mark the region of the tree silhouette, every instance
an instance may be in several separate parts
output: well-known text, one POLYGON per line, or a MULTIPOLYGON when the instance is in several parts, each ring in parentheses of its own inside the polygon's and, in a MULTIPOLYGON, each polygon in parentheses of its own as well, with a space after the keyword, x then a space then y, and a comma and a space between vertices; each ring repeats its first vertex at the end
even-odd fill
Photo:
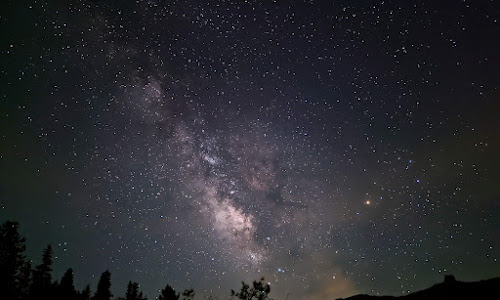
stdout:
POLYGON ((179 293, 176 293, 174 289, 169 285, 165 285, 167 286, 165 288, 161 290, 161 294, 159 295, 158 300, 179 300, 179 293))
POLYGON ((125 298, 121 298, 119 299, 132 300, 146 300, 146 298, 143 294, 141 290, 139 293, 139 284, 136 282, 129 281, 128 285, 127 286, 127 290, 125 296, 125 298))
POLYGON ((33 273, 33 281, 31 293, 33 296, 45 298, 49 295, 52 285, 52 257, 53 251, 50 243, 43 251, 42 259, 42 263, 36 267, 33 273))
POLYGON ((143 296, 143 292, 141 291, 140 291, 137 299, 140 300, 147 300, 147 298, 144 294, 143 296))
MULTIPOLYGON (((95 294, 92 298, 89 284, 80 292, 75 290, 73 271, 70 267, 61 278, 60 283, 52 282, 52 262, 53 250, 50 244, 43 251, 41 264, 32 269, 31 262, 24 260, 25 240, 18 232, 19 223, 8 221, 0 225, 0 298, 9 300, 18 299, 22 300, 35 299, 47 299, 64 300, 68 299, 85 300, 110 300, 112 296, 111 289, 111 273, 107 270, 101 274, 95 294)), ((241 300, 273 300, 269 297, 270 285, 264 282, 264 277, 258 281, 253 281, 252 286, 243 282, 239 292, 231 291, 231 296, 241 300)), ((157 298, 159 300, 179 300, 182 294, 182 300, 194 300, 195 293, 193 289, 186 289, 181 294, 176 292, 170 285, 166 285, 157 298)), ((140 290, 137 282, 128 281, 125 297, 119 300, 147 300, 140 290)), ((206 299, 217 299, 211 296, 206 299)))
POLYGON ((64 274, 58 286, 57 293, 57 298, 63 300, 69 299, 73 299, 75 298, 77 294, 74 286, 73 279, 73 271, 70 267, 64 274))
POLYGON ((136 300, 138 296, 138 283, 130 281, 129 282, 127 286, 127 289, 125 297, 126 300, 136 300))
POLYGON ((270 285, 264 282, 264 278, 261 278, 260 281, 253 280, 252 287, 244 282, 242 282, 242 286, 239 293, 231 289, 231 297, 236 297, 242 300, 264 300, 269 299, 267 300, 272 300, 268 295, 270 292, 270 285))
POLYGON ((78 293, 77 298, 77 299, 82 300, 90 300, 91 298, 91 292, 90 287, 91 286, 87 285, 86 286, 82 291, 78 293))
POLYGON ((92 300, 110 300, 110 298, 114 295, 112 295, 110 290, 111 286, 111 273, 107 270, 103 272, 98 283, 97 289, 95 294, 92 298, 92 300))
POLYGON ((19 293, 19 298, 24 299, 28 298, 32 285, 32 276, 31 276, 33 271, 31 262, 27 261, 22 265, 19 280, 19 285, 18 289, 19 293))
POLYGON ((11 221, 7 221, 0 226, 0 289, 6 299, 14 299, 19 297, 19 285, 22 265, 24 264, 25 238, 20 235, 18 231, 19 223, 11 221))
POLYGON ((195 293, 193 289, 187 289, 185 290, 184 290, 182 294, 183 298, 183 300, 193 300, 195 295, 195 293))

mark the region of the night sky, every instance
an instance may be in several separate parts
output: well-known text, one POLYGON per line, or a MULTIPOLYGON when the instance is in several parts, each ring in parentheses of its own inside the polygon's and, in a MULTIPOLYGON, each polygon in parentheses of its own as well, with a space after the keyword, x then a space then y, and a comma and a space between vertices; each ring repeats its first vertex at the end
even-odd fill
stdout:
POLYGON ((360 293, 403 295, 442 281, 445 274, 454 274, 458 280, 471 281, 500 276, 500 115, 500 8, 495 1, 121 1, 8 1, 0 3, 0 222, 10 219, 21 223, 20 231, 27 239, 27 255, 38 265, 43 248, 50 243, 54 246, 54 278, 59 280, 66 268, 73 267, 78 290, 90 283, 94 292, 101 272, 110 269, 114 296, 124 296, 128 280, 138 281, 150 300, 168 283, 178 290, 194 288, 198 299, 211 294, 225 300, 232 289, 262 276, 270 283, 274 299, 333 299, 360 293))

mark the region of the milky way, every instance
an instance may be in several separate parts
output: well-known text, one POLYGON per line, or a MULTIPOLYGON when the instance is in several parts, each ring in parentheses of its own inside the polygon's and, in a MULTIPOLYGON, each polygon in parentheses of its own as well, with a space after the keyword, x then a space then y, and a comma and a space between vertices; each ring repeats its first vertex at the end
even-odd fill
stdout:
POLYGON ((427 287, 452 272, 459 280, 478 280, 498 275, 498 164, 498 115, 499 18, 493 3, 478 1, 449 4, 412 1, 393 3, 298 1, 291 3, 267 1, 140 1, 125 4, 108 1, 61 1, 18 3, 1 4, 0 173, 0 220, 16 219, 27 238, 28 256, 37 264, 42 248, 50 242, 55 248, 54 278, 59 278, 66 268, 73 267, 77 289, 90 282, 94 290, 101 271, 111 270, 114 296, 123 296, 128 280, 138 281, 150 300, 168 283, 178 290, 194 287, 198 299, 212 295, 223 299, 243 281, 249 282, 262 276, 270 283, 274 299, 333 299, 360 293, 400 295, 427 287))

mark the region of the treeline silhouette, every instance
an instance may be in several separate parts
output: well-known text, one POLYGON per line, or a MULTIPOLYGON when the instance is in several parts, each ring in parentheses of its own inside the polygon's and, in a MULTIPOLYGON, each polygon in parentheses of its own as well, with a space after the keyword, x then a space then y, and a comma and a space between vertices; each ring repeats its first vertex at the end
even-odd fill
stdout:
MULTIPOLYGON (((42 299, 65 300, 110 300, 113 296, 111 292, 111 273, 107 270, 102 273, 95 292, 93 293, 88 285, 82 290, 76 290, 73 281, 74 274, 71 268, 67 270, 59 281, 52 279, 52 262, 53 250, 50 244, 43 250, 41 263, 34 267, 24 254, 26 249, 25 240, 19 233, 19 223, 14 221, 6 221, 0 227, 0 300, 29 300, 42 299)), ((265 283, 263 277, 259 281, 255 281, 250 285, 243 282, 240 291, 231 290, 230 297, 243 300, 273 300, 269 297, 270 285, 265 283)), ((187 289, 180 293, 175 291, 168 283, 154 299, 163 300, 194 300, 195 293, 193 289, 187 289)), ((117 300, 147 300, 146 296, 139 289, 139 283, 129 281, 123 298, 118 296, 117 300)), ((209 295, 205 300, 215 300, 215 296, 209 295)))

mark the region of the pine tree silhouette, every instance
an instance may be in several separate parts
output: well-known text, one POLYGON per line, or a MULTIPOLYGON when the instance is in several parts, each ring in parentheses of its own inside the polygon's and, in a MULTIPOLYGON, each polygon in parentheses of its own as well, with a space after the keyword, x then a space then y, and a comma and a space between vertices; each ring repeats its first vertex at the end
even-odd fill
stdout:
POLYGON ((142 293, 144 292, 140 291, 137 299, 140 300, 147 300, 147 297, 142 293))
POLYGON ((65 300, 68 299, 75 299, 75 298, 77 294, 74 286, 73 277, 73 271, 70 267, 65 273, 62 278, 58 286, 57 291, 57 299, 65 300))
POLYGON ((161 290, 161 294, 159 295, 158 300, 179 300, 179 293, 176 293, 174 289, 169 285, 165 285, 167 286, 165 288, 161 290))
POLYGON ((19 297, 19 286, 21 274, 21 269, 24 263, 25 239, 18 232, 19 223, 11 221, 7 221, 0 226, 0 293, 3 293, 1 298, 8 299, 15 299, 19 297))
POLYGON ((142 291, 139 291, 139 284, 136 282, 129 281, 127 287, 127 292, 126 290, 125 298, 120 298, 118 299, 129 300, 147 300, 142 291))
POLYGON ((31 296, 42 297, 48 297, 51 292, 52 284, 52 257, 53 251, 50 243, 43 252, 42 259, 42 263, 36 267, 33 273, 33 282, 31 292, 31 296))
POLYGON ((110 290, 111 286, 111 273, 107 270, 103 272, 98 283, 97 289, 95 294, 92 298, 92 300, 110 300, 110 298, 114 295, 112 295, 110 290))
POLYGON ((27 261, 23 265, 21 269, 19 280, 19 285, 18 289, 19 293, 19 297, 22 299, 27 299, 29 295, 30 291, 32 287, 32 271, 33 273, 31 262, 27 261))
POLYGON ((127 291, 125 297, 126 300, 136 300, 138 296, 138 283, 129 281, 129 282, 127 286, 127 291))
POLYGON ((90 300, 91 298, 91 292, 90 287, 91 286, 87 285, 86 286, 82 291, 78 293, 77 298, 79 300, 90 300))

